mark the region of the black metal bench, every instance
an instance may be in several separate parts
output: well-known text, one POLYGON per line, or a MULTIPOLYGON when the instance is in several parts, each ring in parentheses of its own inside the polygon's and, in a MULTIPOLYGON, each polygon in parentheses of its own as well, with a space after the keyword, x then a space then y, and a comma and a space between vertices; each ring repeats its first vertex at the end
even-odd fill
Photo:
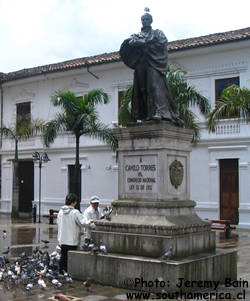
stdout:
POLYGON ((43 217, 49 218, 49 224, 54 224, 54 219, 58 218, 57 217, 57 213, 58 215, 59 210, 51 209, 50 208, 49 213, 48 215, 43 215, 43 217))
POLYGON ((236 227, 231 225, 231 220, 209 220, 212 222, 211 229, 218 230, 223 230, 225 233, 225 237, 227 238, 231 238, 231 230, 236 229, 236 227))

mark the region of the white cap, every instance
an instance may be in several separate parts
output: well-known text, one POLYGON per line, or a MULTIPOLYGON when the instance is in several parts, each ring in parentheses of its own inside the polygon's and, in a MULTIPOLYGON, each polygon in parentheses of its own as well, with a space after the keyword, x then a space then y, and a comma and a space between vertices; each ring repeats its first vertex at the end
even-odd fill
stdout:
POLYGON ((92 196, 90 199, 90 203, 99 203, 100 201, 99 197, 97 196, 92 196))

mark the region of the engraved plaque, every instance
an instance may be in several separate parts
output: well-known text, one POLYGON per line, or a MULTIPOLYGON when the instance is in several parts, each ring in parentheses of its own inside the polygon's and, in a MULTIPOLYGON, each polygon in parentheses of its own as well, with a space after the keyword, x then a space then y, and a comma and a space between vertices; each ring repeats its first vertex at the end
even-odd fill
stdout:
POLYGON ((143 156, 135 155, 130 156, 124 156, 124 171, 125 189, 125 193, 141 193, 145 194, 150 193, 157 193, 158 189, 157 180, 157 155, 141 155, 143 156))

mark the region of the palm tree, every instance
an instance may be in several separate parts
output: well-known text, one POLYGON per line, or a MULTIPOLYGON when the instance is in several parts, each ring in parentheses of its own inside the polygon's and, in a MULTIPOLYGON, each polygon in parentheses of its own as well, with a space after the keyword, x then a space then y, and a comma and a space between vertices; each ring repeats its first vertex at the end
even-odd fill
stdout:
POLYGON ((46 146, 49 146, 60 132, 62 133, 66 131, 72 133, 75 137, 75 141, 76 145, 75 150, 75 161, 74 184, 74 191, 80 199, 79 191, 80 193, 80 174, 79 151, 80 137, 84 135, 99 139, 107 143, 114 151, 117 147, 117 140, 108 127, 99 121, 99 117, 96 106, 99 104, 108 104, 108 95, 100 89, 96 89, 90 91, 82 97, 77 97, 72 91, 62 92, 57 92, 50 98, 54 106, 58 106, 62 108, 62 112, 56 114, 55 118, 46 124, 44 134, 44 142, 46 146))
POLYGON ((215 107, 208 115, 207 121, 208 123, 208 128, 210 132, 214 132, 216 128, 216 125, 221 118, 240 118, 240 117, 244 120, 248 120, 250 113, 250 90, 246 88, 241 88, 236 85, 231 85, 223 90, 220 99, 216 103, 215 107))
MULTIPOLYGON (((183 120, 185 128, 189 128, 194 130, 193 143, 196 143, 199 139, 199 135, 200 129, 195 115, 190 108, 192 106, 198 106, 200 112, 205 116, 210 111, 210 107, 208 99, 199 93, 194 87, 189 85, 186 80, 185 77, 186 72, 179 68, 173 68, 168 65, 167 69, 166 74, 167 79, 170 90, 177 107, 179 114, 180 119, 183 120)), ((132 90, 132 86, 129 86, 127 90, 123 94, 122 99, 121 106, 119 110, 119 121, 121 125, 126 126, 131 120, 131 114, 130 116, 131 108, 132 90)))
POLYGON ((169 87, 172 93, 173 99, 176 103, 180 118, 184 123, 184 128, 189 128, 194 130, 193 142, 196 143, 200 138, 200 130, 198 122, 196 117, 194 113, 191 109, 192 106, 198 106, 199 110, 203 115, 207 115, 210 111, 210 107, 209 100, 204 96, 197 91, 196 88, 188 84, 185 78, 186 71, 180 68, 174 68, 169 65, 168 66, 166 74, 168 82, 169 87))
POLYGON ((16 124, 12 125, 8 127, 4 126, 0 128, 1 135, 7 138, 14 140, 15 144, 14 162, 13 175, 13 180, 12 203, 12 217, 19 217, 19 191, 18 168, 18 143, 23 140, 28 140, 32 136, 43 130, 44 121, 40 119, 29 120, 29 116, 25 115, 17 120, 16 124))

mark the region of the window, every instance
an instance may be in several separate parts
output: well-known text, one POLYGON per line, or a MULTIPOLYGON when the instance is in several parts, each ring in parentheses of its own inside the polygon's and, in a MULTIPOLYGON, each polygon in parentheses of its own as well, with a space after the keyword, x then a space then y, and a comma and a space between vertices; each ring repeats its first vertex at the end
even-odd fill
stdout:
MULTIPOLYGON (((221 96, 223 90, 228 87, 234 84, 235 85, 239 86, 240 82, 239 81, 239 77, 232 77, 234 78, 229 78, 219 79, 215 80, 215 102, 219 100, 221 96)), ((230 118, 238 118, 241 116, 238 114, 233 114, 235 115, 230 114, 230 118)), ((219 118, 223 119, 227 119, 229 117, 223 114, 224 115, 219 118)))
POLYGON ((16 124, 20 123, 18 122, 26 123, 30 123, 31 119, 31 111, 30 102, 26 102, 24 103, 20 103, 16 105, 16 124))
POLYGON ((217 101, 221 96, 223 89, 224 89, 234 84, 239 86, 240 84, 239 77, 232 77, 234 78, 229 78, 219 79, 215 80, 215 101, 217 101))

